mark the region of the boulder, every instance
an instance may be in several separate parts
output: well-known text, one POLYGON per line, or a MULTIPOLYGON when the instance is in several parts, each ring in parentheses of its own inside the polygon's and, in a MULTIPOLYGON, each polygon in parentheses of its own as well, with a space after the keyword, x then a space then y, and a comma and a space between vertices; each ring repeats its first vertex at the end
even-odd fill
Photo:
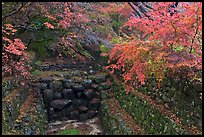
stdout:
POLYGON ((39 81, 44 83, 48 83, 47 84, 53 80, 53 78, 51 77, 46 77, 44 78, 40 78, 39 81))
POLYGON ((70 114, 72 110, 73 111, 76 109, 72 106, 69 106, 69 107, 62 109, 65 110, 67 114, 70 114))
POLYGON ((70 119, 78 119, 79 118, 79 114, 78 110, 75 110, 71 112, 70 115, 70 119))
POLYGON ((85 113, 81 113, 79 116, 79 121, 86 121, 88 118, 87 114, 85 113))
POLYGON ((83 80, 81 76, 77 77, 72 77, 73 82, 78 83, 79 83, 83 82, 83 80))
POLYGON ((72 103, 75 108, 77 108, 82 105, 85 106, 89 105, 88 104, 88 101, 84 99, 75 99, 71 101, 73 102, 72 103))
POLYGON ((49 86, 49 90, 50 89, 54 91, 61 91, 63 88, 62 81, 58 80, 54 80, 56 81, 52 81, 49 86))
POLYGON ((90 79, 85 79, 82 83, 82 84, 86 89, 91 88, 92 80, 90 79))
POLYGON ((50 120, 48 121, 53 121, 57 120, 58 116, 57 113, 55 113, 50 115, 49 115, 48 119, 50 120))
POLYGON ((43 92, 44 101, 46 106, 53 100, 53 90, 47 89, 46 88, 43 92))
POLYGON ((49 70, 51 68, 49 66, 41 65, 40 65, 36 67, 38 68, 37 69, 44 71, 49 70))
POLYGON ((80 112, 85 112, 89 109, 85 106, 79 106, 78 109, 80 112))
POLYGON ((99 85, 97 84, 92 84, 92 87, 93 89, 97 89, 99 85))
POLYGON ((93 99, 89 102, 88 107, 90 110, 99 110, 100 104, 100 100, 95 98, 93 99))
POLYGON ((47 84, 45 83, 37 83, 36 86, 36 88, 38 88, 42 90, 48 89, 47 88, 47 84))
POLYGON ((97 88, 98 91, 110 89, 111 87, 111 86, 105 83, 101 83, 97 88))
POLYGON ((95 82, 98 84, 105 82, 106 82, 106 80, 105 76, 101 75, 102 76, 96 76, 95 78, 95 82))
POLYGON ((76 92, 76 98, 81 98, 82 94, 82 92, 76 92))
POLYGON ((50 103, 50 107, 51 106, 56 109, 62 109, 66 106, 70 104, 71 104, 72 101, 67 99, 62 99, 60 100, 59 98, 58 100, 54 100, 50 103))
POLYGON ((93 89, 87 89, 89 90, 84 90, 83 94, 84 94, 87 99, 90 100, 93 98, 93 89))
POLYGON ((61 99, 62 97, 62 93, 60 92, 54 92, 53 99, 61 99))
POLYGON ((48 110, 49 115, 55 114, 53 113, 55 112, 53 107, 49 107, 48 110))
POLYGON ((99 99, 101 98, 100 93, 101 92, 94 91, 93 93, 93 97, 99 99))
POLYGON ((66 110, 68 109, 63 109, 62 112, 64 117, 70 117, 70 113, 71 111, 66 110))
POLYGON ((71 89, 64 89, 63 92, 63 97, 66 99, 71 99, 71 100, 75 98, 74 91, 71 89))
POLYGON ((83 92, 85 89, 83 85, 79 84, 75 84, 74 86, 73 84, 73 90, 77 92, 83 92))
POLYGON ((89 119, 93 118, 97 115, 97 111, 92 110, 88 110, 87 113, 87 115, 89 119))
POLYGON ((72 88, 72 85, 73 83, 71 79, 66 79, 63 81, 63 85, 64 87, 70 89, 68 88, 72 88))
POLYGON ((95 74, 95 71, 94 70, 90 70, 89 73, 91 74, 95 74))

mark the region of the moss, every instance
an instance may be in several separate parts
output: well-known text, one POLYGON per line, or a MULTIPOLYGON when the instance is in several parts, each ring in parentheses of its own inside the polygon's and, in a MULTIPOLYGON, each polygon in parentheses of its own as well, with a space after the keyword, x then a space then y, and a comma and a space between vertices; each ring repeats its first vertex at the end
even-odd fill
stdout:
POLYGON ((60 131, 55 134, 58 135, 79 135, 80 131, 79 133, 79 130, 75 129, 66 129, 61 131, 60 131))
POLYGON ((126 95, 124 90, 122 86, 116 83, 112 85, 115 90, 115 96, 118 100, 123 108, 132 116, 137 123, 139 125, 149 134, 156 134, 154 135, 161 134, 168 134, 170 133, 166 131, 171 131, 171 134, 187 134, 184 130, 181 129, 168 118, 160 113, 158 109, 153 106, 152 106, 145 101, 138 97, 139 96, 134 95, 131 93, 128 95, 126 95), (178 133, 176 129, 178 129, 181 131, 178 133), (160 126, 158 126, 156 125, 160 124, 160 126))
POLYGON ((12 125, 14 125, 19 114, 19 110, 21 106, 25 100, 29 93, 29 91, 26 87, 26 89, 20 89, 19 93, 16 94, 14 98, 11 99, 11 101, 7 102, 4 101, 2 104, 3 108, 2 106, 2 121, 3 125, 2 129, 2 133, 5 133, 11 130, 13 130, 14 126, 12 125))

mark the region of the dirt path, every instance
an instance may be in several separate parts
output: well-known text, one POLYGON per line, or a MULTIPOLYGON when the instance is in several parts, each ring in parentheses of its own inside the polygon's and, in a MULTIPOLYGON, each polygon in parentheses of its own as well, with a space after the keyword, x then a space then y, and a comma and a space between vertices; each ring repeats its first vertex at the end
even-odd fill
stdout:
MULTIPOLYGON (((102 130, 100 124, 100 122, 99 117, 95 117, 95 118, 87 120, 88 121, 82 122, 78 122, 75 120, 59 121, 53 122, 48 124, 47 129, 45 133, 45 135, 52 135, 59 134, 61 131, 61 134, 65 135, 67 134, 65 132, 71 130, 76 130, 78 131, 77 135, 101 135, 103 131, 102 130), (63 134, 63 130, 65 134, 63 134)), ((71 133, 69 134, 73 134, 75 133, 71 133)))

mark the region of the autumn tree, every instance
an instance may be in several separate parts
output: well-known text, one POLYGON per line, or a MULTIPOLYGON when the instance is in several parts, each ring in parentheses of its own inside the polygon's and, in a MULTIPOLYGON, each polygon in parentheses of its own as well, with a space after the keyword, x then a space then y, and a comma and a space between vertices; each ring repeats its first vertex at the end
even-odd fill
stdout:
MULTIPOLYGON (((152 18, 145 17, 140 19, 140 18, 131 17, 124 25, 123 28, 128 27, 130 31, 136 30, 142 32, 140 38, 136 38, 128 43, 126 44, 119 44, 114 47, 110 53, 109 60, 110 65, 105 68, 110 69, 112 73, 117 70, 122 70, 122 77, 125 83, 130 85, 130 87, 139 86, 145 84, 145 80, 150 77, 154 77, 157 79, 158 85, 165 76, 175 74, 174 78, 178 80, 180 78, 177 74, 185 71, 187 73, 187 77, 184 73, 181 78, 186 77, 190 79, 201 78, 202 66, 201 67, 202 61, 202 43, 201 45, 202 37, 202 7, 201 3, 197 2, 188 3, 180 2, 177 8, 171 9, 172 2, 161 2, 157 3, 152 3, 155 9, 146 14, 152 18), (173 12, 176 10, 181 12, 173 12)), ((127 94, 129 91, 127 89, 127 94)))

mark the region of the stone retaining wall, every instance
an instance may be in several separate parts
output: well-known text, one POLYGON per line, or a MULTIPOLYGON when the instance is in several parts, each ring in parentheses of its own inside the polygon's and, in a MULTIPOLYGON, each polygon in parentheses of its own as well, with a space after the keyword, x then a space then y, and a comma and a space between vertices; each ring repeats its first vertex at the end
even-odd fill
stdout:
POLYGON ((97 115, 100 108, 100 92, 101 90, 105 90, 110 88, 110 85, 106 84, 106 76, 100 75, 102 76, 95 76, 91 78, 93 79, 80 79, 79 77, 75 79, 74 78, 70 79, 67 78, 55 79, 51 77, 41 78, 35 83, 31 84, 33 86, 39 90, 40 90, 43 96, 45 107, 47 110, 48 117, 48 121, 65 120, 74 119, 80 121, 84 121, 88 119, 94 118, 97 115))

